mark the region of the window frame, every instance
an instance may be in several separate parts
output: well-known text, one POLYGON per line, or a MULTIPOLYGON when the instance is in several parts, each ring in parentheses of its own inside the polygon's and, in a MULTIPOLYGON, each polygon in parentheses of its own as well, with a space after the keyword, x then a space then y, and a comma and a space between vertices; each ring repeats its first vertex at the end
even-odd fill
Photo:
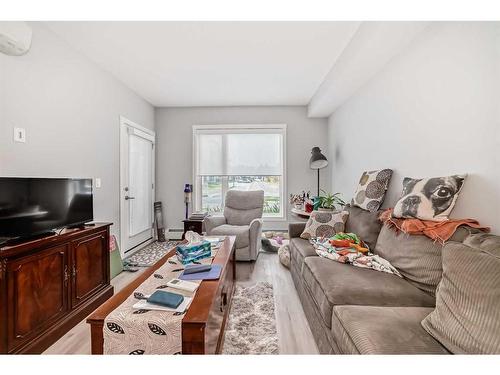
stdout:
MULTIPOLYGON (((274 134, 281 134, 282 138, 282 172, 280 176, 281 212, 281 216, 267 216, 263 215, 263 220, 267 222, 282 221, 286 221, 288 216, 287 193, 286 160, 287 160, 286 141, 286 134, 287 124, 226 124, 222 125, 192 125, 192 177, 194 193, 193 196, 193 207, 194 211, 199 211, 201 203, 201 193, 199 177, 197 171, 198 165, 198 142, 197 135, 201 133, 206 134, 214 133, 215 134, 235 132, 250 133, 253 131, 256 133, 264 131, 274 134)), ((228 190, 228 176, 222 176, 222 206, 224 206, 225 194, 228 190)), ((213 214, 216 216, 222 216, 223 212, 213 214)))

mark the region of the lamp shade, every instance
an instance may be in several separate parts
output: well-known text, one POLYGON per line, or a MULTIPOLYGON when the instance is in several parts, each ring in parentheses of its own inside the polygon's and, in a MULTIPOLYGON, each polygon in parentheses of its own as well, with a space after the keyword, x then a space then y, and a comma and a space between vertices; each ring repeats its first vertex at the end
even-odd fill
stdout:
POLYGON ((320 169, 324 168, 328 165, 328 161, 326 157, 322 154, 320 148, 318 147, 313 147, 311 153, 310 164, 310 168, 313 169, 320 169))

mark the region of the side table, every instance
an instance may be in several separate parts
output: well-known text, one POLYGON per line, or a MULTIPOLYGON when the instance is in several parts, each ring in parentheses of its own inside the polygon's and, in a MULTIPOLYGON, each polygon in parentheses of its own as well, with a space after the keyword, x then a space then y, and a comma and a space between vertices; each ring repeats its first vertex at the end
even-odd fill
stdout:
POLYGON ((187 231, 193 231, 201 235, 205 231, 204 220, 205 219, 186 219, 184 220, 183 221, 184 225, 184 229, 182 237, 183 240, 187 231))

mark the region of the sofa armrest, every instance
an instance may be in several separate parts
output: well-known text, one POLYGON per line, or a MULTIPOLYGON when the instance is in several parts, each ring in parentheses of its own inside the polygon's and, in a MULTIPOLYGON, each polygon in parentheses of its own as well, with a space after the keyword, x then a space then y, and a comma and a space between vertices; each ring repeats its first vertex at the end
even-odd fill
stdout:
POLYGON ((257 218, 253 220, 250 223, 249 227, 250 233, 258 231, 261 232, 262 230, 263 221, 261 218, 257 218))
POLYGON ((227 224, 226 223, 226 218, 223 216, 210 216, 206 218, 205 217, 204 225, 205 223, 205 228, 207 235, 210 235, 213 229, 221 225, 227 224))
POLYGON ((262 235, 262 231, 263 221, 260 217, 251 221, 249 227, 249 233, 250 241, 249 252, 251 260, 256 260, 261 247, 262 235))
POLYGON ((295 238, 300 237, 305 228, 306 222, 299 222, 297 223, 289 223, 288 230, 290 239, 291 238, 295 238))

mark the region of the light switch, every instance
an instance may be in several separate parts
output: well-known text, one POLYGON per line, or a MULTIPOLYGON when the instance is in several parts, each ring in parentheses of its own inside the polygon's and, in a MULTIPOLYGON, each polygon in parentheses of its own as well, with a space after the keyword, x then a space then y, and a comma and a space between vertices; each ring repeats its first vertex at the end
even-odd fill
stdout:
POLYGON ((26 141, 26 130, 23 128, 19 128, 15 127, 13 131, 14 137, 14 141, 17 142, 25 143, 26 141))
POLYGON ((95 178, 95 187, 97 188, 101 188, 101 178, 95 178))

